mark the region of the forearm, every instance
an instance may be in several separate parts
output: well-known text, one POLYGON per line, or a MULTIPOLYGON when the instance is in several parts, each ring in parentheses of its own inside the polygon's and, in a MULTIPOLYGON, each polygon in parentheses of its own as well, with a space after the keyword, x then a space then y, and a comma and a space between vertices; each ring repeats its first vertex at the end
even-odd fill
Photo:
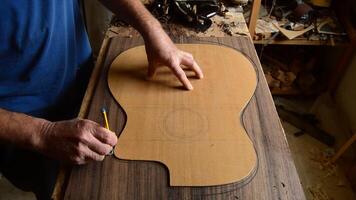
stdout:
POLYGON ((133 27, 139 31, 144 38, 150 37, 158 31, 162 31, 161 25, 150 13, 141 2, 140 0, 100 0, 101 3, 114 13, 122 18, 126 19, 128 23, 130 23, 133 27))
POLYGON ((9 143, 22 148, 32 149, 36 149, 37 144, 39 143, 39 136, 48 122, 47 120, 32 117, 21 113, 11 112, 0 108, 0 143, 9 143))

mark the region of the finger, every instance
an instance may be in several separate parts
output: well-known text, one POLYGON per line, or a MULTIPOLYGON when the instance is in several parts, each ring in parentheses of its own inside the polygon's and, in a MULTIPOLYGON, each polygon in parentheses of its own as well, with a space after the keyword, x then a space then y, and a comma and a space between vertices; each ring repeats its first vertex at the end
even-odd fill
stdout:
POLYGON ((149 61, 148 72, 148 76, 149 78, 153 78, 155 74, 156 70, 156 67, 154 63, 150 62, 149 61))
POLYGON ((113 147, 107 144, 103 143, 93 136, 91 135, 88 142, 87 143, 87 147, 88 145, 89 149, 101 155, 106 155, 111 151, 113 147))
POLYGON ((182 52, 183 58, 182 56, 181 64, 186 66, 187 67, 188 67, 194 71, 196 75, 199 79, 203 78, 203 76, 204 76, 202 71, 198 64, 196 62, 191 54, 184 52, 182 52))
POLYGON ((76 155, 69 157, 68 161, 73 164, 80 165, 82 165, 86 163, 85 157, 83 156, 74 156, 76 155))
POLYGON ((87 163, 87 162, 85 158, 81 158, 77 157, 78 158, 74 158, 69 161, 73 164, 80 165, 82 165, 87 163))
POLYGON ((85 159, 87 161, 91 160, 96 161, 101 161, 106 157, 103 155, 101 155, 93 151, 87 147, 84 151, 85 159))
POLYGON ((116 145, 117 141, 117 137, 115 133, 109 130, 99 126, 97 126, 92 132, 91 130, 92 135, 100 141, 105 144, 112 146, 116 145))
POLYGON ((185 88, 189 90, 193 90, 193 86, 192 85, 188 79, 183 69, 179 66, 175 66, 171 68, 171 69, 175 75, 184 86, 185 88))

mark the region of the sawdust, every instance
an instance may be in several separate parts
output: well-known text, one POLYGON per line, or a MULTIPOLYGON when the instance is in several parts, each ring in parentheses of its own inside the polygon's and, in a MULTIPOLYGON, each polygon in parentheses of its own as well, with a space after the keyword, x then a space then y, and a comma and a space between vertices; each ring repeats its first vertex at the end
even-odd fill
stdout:
POLYGON ((315 185, 317 186, 312 186, 307 188, 310 193, 312 196, 312 200, 331 200, 334 198, 330 198, 320 184, 315 185))
POLYGON ((331 176, 335 176, 337 171, 337 168, 336 164, 332 163, 331 160, 331 159, 334 154, 334 150, 329 148, 328 148, 323 151, 319 149, 311 149, 310 152, 310 160, 314 161, 317 165, 319 169, 325 172, 325 174, 324 178, 330 177, 331 176))
POLYGON ((322 176, 320 182, 312 186, 308 186, 307 189, 311 195, 312 199, 313 200, 333 200, 333 198, 328 195, 324 189, 323 184, 326 180, 327 181, 329 177, 335 177, 339 179, 339 180, 335 185, 339 187, 344 187, 346 186, 344 181, 339 178, 337 172, 337 165, 331 162, 331 158, 335 153, 333 149, 329 148, 324 149, 324 150, 318 148, 314 148, 310 150, 310 160, 313 161, 318 169, 324 172, 324 176, 322 176))

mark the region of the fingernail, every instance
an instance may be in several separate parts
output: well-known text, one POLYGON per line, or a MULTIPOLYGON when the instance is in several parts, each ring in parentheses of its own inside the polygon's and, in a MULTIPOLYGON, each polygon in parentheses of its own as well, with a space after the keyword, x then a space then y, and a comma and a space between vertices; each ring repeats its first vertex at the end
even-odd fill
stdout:
POLYGON ((188 90, 193 90, 193 86, 192 85, 188 85, 188 90))
POLYGON ((106 155, 109 156, 114 154, 114 148, 106 155))

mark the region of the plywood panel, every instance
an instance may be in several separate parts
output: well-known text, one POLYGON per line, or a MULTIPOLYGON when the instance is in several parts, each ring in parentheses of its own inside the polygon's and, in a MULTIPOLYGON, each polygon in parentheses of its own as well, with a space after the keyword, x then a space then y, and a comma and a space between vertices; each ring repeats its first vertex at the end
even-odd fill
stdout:
POLYGON ((241 113, 252 96, 256 86, 257 80, 254 68, 250 61, 241 53, 233 49, 216 45, 200 44, 184 44, 177 46, 181 49, 192 53, 204 72, 205 78, 201 80, 195 79, 192 72, 187 72, 196 90, 188 91, 181 88, 181 84, 168 68, 159 68, 155 78, 149 81, 145 79, 148 64, 145 52, 144 46, 136 47, 122 53, 114 61, 109 71, 108 78, 109 87, 114 97, 127 113, 127 122, 115 149, 115 154, 118 158, 133 160, 150 160, 160 162, 168 166, 171 186, 205 186, 225 184, 240 181, 252 174, 256 165, 256 154, 252 144, 241 122, 241 113))

